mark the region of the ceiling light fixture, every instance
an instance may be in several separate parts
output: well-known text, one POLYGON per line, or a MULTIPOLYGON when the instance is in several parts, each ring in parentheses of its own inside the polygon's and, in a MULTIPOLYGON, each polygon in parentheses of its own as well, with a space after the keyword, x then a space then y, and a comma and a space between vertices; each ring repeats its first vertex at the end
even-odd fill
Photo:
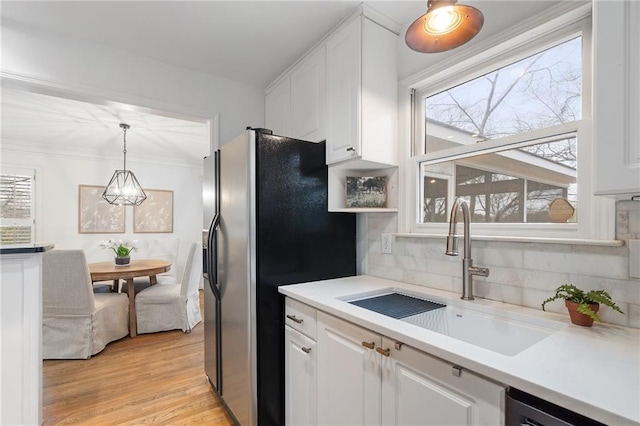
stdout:
POLYGON ((405 38, 406 43, 412 50, 423 53, 434 53, 446 51, 460 46, 473 38, 482 28, 484 21, 484 16, 479 10, 471 6, 457 5, 457 0, 429 0, 427 12, 411 24, 406 33, 405 38))
POLYGON ((124 149, 123 148, 124 160, 123 170, 116 170, 104 191, 102 196, 109 204, 124 205, 140 205, 147 197, 134 174, 126 169, 126 132, 131 127, 127 124, 122 123, 118 126, 123 129, 124 149))

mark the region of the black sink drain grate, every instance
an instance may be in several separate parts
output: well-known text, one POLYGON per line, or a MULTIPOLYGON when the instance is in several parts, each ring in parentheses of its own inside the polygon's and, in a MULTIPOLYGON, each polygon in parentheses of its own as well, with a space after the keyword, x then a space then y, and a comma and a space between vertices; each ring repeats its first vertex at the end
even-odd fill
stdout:
POLYGON ((436 309, 444 307, 447 305, 397 293, 390 294, 352 301, 348 303, 398 319, 404 318, 436 309))

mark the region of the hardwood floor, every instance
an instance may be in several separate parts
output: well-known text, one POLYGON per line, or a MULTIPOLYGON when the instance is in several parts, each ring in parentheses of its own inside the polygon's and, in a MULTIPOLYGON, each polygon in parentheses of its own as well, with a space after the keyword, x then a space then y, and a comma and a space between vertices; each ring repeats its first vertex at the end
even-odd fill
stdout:
MULTIPOLYGON (((43 364, 43 411, 44 425, 210 425, 221 426, 232 425, 233 421, 211 388, 204 374, 203 337, 204 327, 202 321, 188 334, 179 330, 140 335, 132 339, 127 337, 109 344, 103 351, 87 360, 46 360, 43 364)), ((200 291, 201 308, 204 294, 200 291)))

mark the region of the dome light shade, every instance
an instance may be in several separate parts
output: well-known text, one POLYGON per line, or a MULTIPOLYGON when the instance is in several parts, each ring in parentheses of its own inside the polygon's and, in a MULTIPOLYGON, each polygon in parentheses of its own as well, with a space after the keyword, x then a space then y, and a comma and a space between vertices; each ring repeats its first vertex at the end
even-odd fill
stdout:
POLYGON ((412 50, 423 53, 434 53, 446 51, 460 46, 473 38, 482 28, 484 21, 484 16, 479 10, 471 6, 457 5, 455 0, 430 0, 428 4, 427 12, 412 23, 405 34, 405 41, 412 50))
POLYGON ((102 196, 109 204, 122 205, 140 205, 147 197, 141 186, 133 173, 126 169, 126 131, 131 127, 127 124, 122 123, 120 126, 123 130, 124 148, 123 150, 124 160, 123 170, 116 170, 104 191, 102 196))

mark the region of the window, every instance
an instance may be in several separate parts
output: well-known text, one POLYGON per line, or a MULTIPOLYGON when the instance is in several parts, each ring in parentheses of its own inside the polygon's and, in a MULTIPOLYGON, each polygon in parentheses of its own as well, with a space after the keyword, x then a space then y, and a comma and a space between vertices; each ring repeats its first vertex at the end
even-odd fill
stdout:
POLYGON ((582 76, 582 36, 572 39, 556 45, 443 91, 424 97, 425 143, 426 153, 462 145, 468 145, 547 128, 560 124, 581 120, 582 76))
POLYGON ((468 203, 475 229, 486 235, 516 235, 543 237, 589 238, 592 234, 590 223, 595 215, 592 211, 597 203, 593 200, 590 177, 591 157, 590 19, 582 20, 528 42, 509 42, 495 48, 498 53, 485 60, 459 67, 461 71, 451 69, 432 75, 414 87, 414 163, 417 167, 418 198, 412 228, 413 232, 429 232, 445 228, 437 223, 448 222, 448 209, 457 196, 468 203), (560 215, 550 209, 553 203, 574 213, 560 215), (562 205, 553 202, 562 199, 562 205))
POLYGON ((33 170, 9 170, 3 168, 0 178, 0 243, 5 244, 27 244, 34 242, 34 178, 35 174, 33 170))

